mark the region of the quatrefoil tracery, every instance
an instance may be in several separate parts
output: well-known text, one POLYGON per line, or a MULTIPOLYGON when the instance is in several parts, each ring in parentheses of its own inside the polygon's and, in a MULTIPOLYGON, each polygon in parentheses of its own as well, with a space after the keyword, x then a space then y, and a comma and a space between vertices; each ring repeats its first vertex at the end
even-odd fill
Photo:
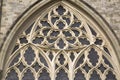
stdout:
MULTIPOLYGON (((73 13, 66 9, 66 7, 64 7, 60 5, 60 6, 57 7, 48 12, 48 14, 46 14, 46 16, 41 19, 38 18, 36 22, 33 26, 32 30, 33 30, 35 31, 31 31, 30 35, 32 35, 30 39, 31 39, 31 42, 35 44, 39 44, 41 46, 46 47, 46 46, 51 48, 60 49, 72 49, 82 47, 86 45, 89 45, 91 43, 90 39, 91 39, 89 35, 91 32, 88 34, 87 31, 90 31, 89 26, 86 26, 87 23, 85 21, 81 21, 85 19, 80 18, 79 20, 73 13), (63 11, 65 12, 62 12, 63 11)), ((20 37, 20 41, 18 40, 21 44, 23 42, 25 43, 29 42, 28 37, 24 36, 24 33, 21 39, 20 37)), ((80 14, 79 16, 81 16, 80 14)))
POLYGON ((10 74, 14 74, 16 76, 15 79, 18 80, 22 79, 24 80, 28 78, 27 74, 28 75, 31 75, 32 80, 33 79, 37 78, 35 79, 44 80, 42 79, 49 80, 55 80, 55 79, 59 80, 61 76, 63 80, 70 80, 87 79, 91 80, 95 79, 95 76, 97 77, 96 79, 109 79, 109 76, 113 76, 113 79, 116 80, 115 73, 114 69, 112 65, 106 57, 107 56, 111 57, 110 54, 109 50, 105 42, 98 32, 93 29, 87 22, 81 14, 77 15, 69 8, 65 6, 59 5, 51 9, 41 18, 41 16, 25 31, 21 34, 17 40, 16 45, 11 56, 11 58, 14 54, 18 54, 13 60, 8 68, 6 74, 7 72, 6 78, 7 80, 12 79, 10 74))

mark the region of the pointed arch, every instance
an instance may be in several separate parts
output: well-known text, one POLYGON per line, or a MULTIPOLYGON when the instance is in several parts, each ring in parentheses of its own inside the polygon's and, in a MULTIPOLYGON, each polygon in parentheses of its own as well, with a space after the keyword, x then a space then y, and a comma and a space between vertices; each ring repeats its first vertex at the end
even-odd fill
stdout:
MULTIPOLYGON (((105 20, 104 20, 94 11, 89 8, 83 1, 73 0, 68 0, 70 1, 64 0, 57 0, 51 1, 53 0, 48 0, 46 1, 40 1, 35 4, 25 13, 22 16, 16 23, 17 24, 14 24, 12 29, 6 39, 1 50, 0 59, 1 62, 0 69, 3 70, 6 62, 7 62, 7 57, 8 59, 11 54, 13 49, 16 41, 20 34, 25 30, 31 25, 34 24, 34 27, 38 27, 33 23, 36 22, 37 24, 37 21, 45 16, 45 14, 49 12, 51 8, 52 10, 53 8, 51 7, 55 7, 59 5, 66 6, 63 8, 67 8, 66 11, 68 8, 68 12, 69 10, 76 16, 77 16, 78 19, 81 19, 82 16, 84 19, 82 19, 83 23, 85 19, 85 21, 84 27, 87 32, 87 34, 91 42, 89 44, 93 44, 95 43, 94 39, 92 35, 98 36, 98 37, 96 40, 96 44, 100 44, 103 45, 101 43, 97 43, 97 40, 100 41, 101 41, 101 35, 102 37, 104 46, 103 47, 104 51, 108 52, 107 51, 106 46, 110 46, 108 47, 107 48, 111 51, 110 53, 112 61, 115 60, 114 64, 116 64, 115 70, 118 71, 119 71, 120 68, 120 57, 119 53, 120 51, 120 47, 116 37, 115 37, 113 32, 111 30, 105 20), (97 32, 98 32, 98 34, 94 33, 97 32), (105 39, 105 43, 104 41, 105 39)), ((80 39, 82 45, 82 42, 85 43, 87 44, 87 42, 83 42, 86 39, 80 39)), ((66 48, 70 45, 67 44, 66 45, 63 49, 67 49, 68 51, 70 50, 66 48)), ((54 50, 57 50, 61 48, 62 47, 58 47, 57 44, 55 44, 55 48, 57 45, 57 49, 54 50)), ((65 39, 61 38, 61 42, 62 41, 64 42, 65 39)), ((81 48, 80 45, 78 44, 79 46, 76 48, 81 48)), ((34 32, 34 28, 32 28, 32 31, 34 32)), ((107 56, 108 61, 110 61, 110 60, 107 56)), ((57 41, 60 42, 60 40, 57 41)), ((67 43, 67 41, 65 42, 67 43)), ((74 47, 73 45, 72 47, 74 47)), ((76 52, 75 54, 77 54, 76 52)))

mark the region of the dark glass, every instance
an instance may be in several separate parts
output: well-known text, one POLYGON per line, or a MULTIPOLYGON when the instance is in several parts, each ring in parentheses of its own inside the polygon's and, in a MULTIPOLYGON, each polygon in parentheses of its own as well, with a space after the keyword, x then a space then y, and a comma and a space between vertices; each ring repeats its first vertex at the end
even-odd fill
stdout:
POLYGON ((107 75, 106 74, 106 79, 104 80, 117 80, 115 75, 114 75, 112 71, 109 71, 107 75))
POLYGON ((63 70, 65 69, 60 69, 58 73, 57 74, 56 80, 69 80, 68 77, 67 73, 63 70))
POLYGON ((63 33, 65 36, 66 37, 71 37, 73 35, 68 31, 63 31, 63 33))
POLYGON ((62 7, 64 6, 59 5, 61 6, 57 6, 59 7, 55 10, 57 11, 59 15, 63 15, 65 11, 66 10, 62 7))
POLYGON ((41 26, 50 27, 50 24, 46 21, 41 21, 40 23, 43 25, 41 26))
POLYGON ((41 63, 43 63, 47 68, 48 66, 48 65, 44 57, 39 53, 39 59, 41 63))
POLYGON ((78 60, 76 65, 75 68, 79 67, 81 63, 82 64, 84 61, 84 57, 86 56, 82 55, 78 60))
POLYGON ((12 66, 19 61, 20 56, 20 52, 12 61, 10 64, 10 66, 12 66))
POLYGON ((59 18, 60 17, 53 17, 51 19, 53 25, 59 18))
POLYGON ((28 43, 28 39, 27 41, 26 37, 23 37, 19 39, 21 44, 26 43, 28 43))
POLYGON ((79 38, 80 43, 83 45, 89 45, 91 43, 86 39, 88 38, 79 38))
POLYGON ((91 69, 87 63, 83 66, 83 69, 88 73, 90 69, 91 69))
POLYGON ((50 30, 51 29, 45 29, 41 32, 43 32, 44 36, 48 36, 47 35, 50 30))
POLYGON ((13 69, 11 70, 10 71, 7 75, 6 80, 18 80, 18 77, 16 71, 13 69))
POLYGON ((33 43, 37 44, 41 44, 44 39, 43 37, 36 37, 33 41, 33 43))
POLYGON ((71 53, 70 56, 71 61, 73 61, 75 57, 74 53, 71 53))
POLYGON ((15 46, 12 53, 14 53, 19 47, 19 45, 15 45, 15 46))
POLYGON ((77 38, 78 35, 79 37, 80 32, 77 30, 72 30, 77 38))
POLYGON ((91 76, 90 80, 102 80, 100 77, 99 73, 98 75, 96 71, 93 71, 92 75, 91 76))
POLYGON ((34 50, 30 47, 29 46, 27 50, 26 50, 24 55, 25 59, 25 60, 29 66, 34 60, 35 56, 34 50))
POLYGON ((97 63, 99 58, 97 51, 96 52, 94 48, 92 48, 89 53, 88 57, 90 60, 89 61, 93 64, 91 65, 96 66, 97 63))
POLYGON ((61 21, 57 23, 58 28, 60 29, 64 29, 65 25, 65 24, 61 21))
POLYGON ((110 56, 110 54, 109 50, 105 47, 102 48, 105 50, 110 56))
POLYGON ((18 66, 17 64, 17 68, 22 72, 25 67, 25 66, 21 61, 18 66))
POLYGON ((34 24, 34 23, 31 25, 30 26, 25 32, 27 34, 29 34, 34 24))
POLYGON ((75 38, 70 38, 72 39, 67 39, 68 42, 73 44, 76 40, 75 38))
POLYGON ((59 61, 61 65, 63 65, 65 61, 64 55, 62 54, 60 54, 58 60, 59 61))
POLYGON ((52 31, 52 34, 51 32, 50 36, 54 36, 54 37, 58 36, 60 32, 58 31, 52 31))
POLYGON ((30 69, 28 69, 24 74, 23 78, 21 79, 24 80, 35 80, 34 76, 30 69))
POLYGON ((58 44, 57 44, 61 50, 62 49, 63 49, 65 45, 64 41, 61 39, 60 39, 58 44))
POLYGON ((89 26, 90 29, 93 35, 96 36, 98 34, 93 30, 94 29, 89 26))
POLYGON ((57 39, 53 39, 49 37, 47 37, 48 42, 51 43, 55 42, 56 40, 57 39))
POLYGON ((50 52, 49 55, 50 60, 52 61, 52 60, 54 56, 52 52, 50 52))
POLYGON ((82 22, 75 22, 70 26, 73 27, 80 27, 81 23, 82 22))
POLYGON ((99 68, 98 66, 98 68, 103 74, 106 69, 106 66, 105 68, 103 64, 101 64, 99 68))
POLYGON ((96 39, 95 44, 99 45, 103 45, 102 44, 103 41, 100 39, 96 39))
POLYGON ((102 57, 104 60, 105 64, 109 65, 109 67, 113 68, 113 67, 110 62, 109 62, 105 56, 102 56, 102 57))
POLYGON ((49 74, 45 68, 44 70, 43 68, 42 73, 40 73, 40 75, 38 79, 39 80, 51 80, 49 74))
POLYGON ((75 77, 74 80, 86 80, 84 75, 81 70, 78 69, 76 75, 75 73, 75 77))
POLYGON ((40 71, 38 70, 41 69, 41 67, 38 63, 37 61, 32 67, 34 68, 36 72, 40 71))
POLYGON ((69 26, 70 23, 70 18, 64 17, 63 18, 69 26))

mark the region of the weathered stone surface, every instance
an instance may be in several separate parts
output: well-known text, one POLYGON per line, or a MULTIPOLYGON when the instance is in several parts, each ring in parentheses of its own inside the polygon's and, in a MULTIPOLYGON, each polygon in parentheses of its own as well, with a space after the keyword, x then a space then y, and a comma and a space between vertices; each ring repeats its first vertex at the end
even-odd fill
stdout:
POLYGON ((0 34, 0 46, 2 44, 3 40, 3 39, 6 35, 6 33, 7 33, 14 22, 27 8, 35 2, 38 0, 3 0, 2 13, 1 29, 0 34))
MULTIPOLYGON (((38 0, 3 0, 2 13, 1 29, 0 34, 0 45, 2 44, 3 40, 3 39, 6 35, 6 33, 7 33, 14 22, 27 8, 30 8, 28 7, 37 1, 38 0)), ((120 0, 83 0, 91 6, 98 12, 104 17, 102 18, 106 18, 105 19, 110 25, 113 30, 116 34, 119 39, 120 42, 120 0)))
POLYGON ((99 12, 102 17, 108 22, 112 29, 115 33, 119 39, 120 42, 120 0, 84 0, 84 1, 94 8, 97 12, 99 12))
POLYGON ((0 80, 1 80, 2 76, 2 72, 4 71, 0 70, 0 80))

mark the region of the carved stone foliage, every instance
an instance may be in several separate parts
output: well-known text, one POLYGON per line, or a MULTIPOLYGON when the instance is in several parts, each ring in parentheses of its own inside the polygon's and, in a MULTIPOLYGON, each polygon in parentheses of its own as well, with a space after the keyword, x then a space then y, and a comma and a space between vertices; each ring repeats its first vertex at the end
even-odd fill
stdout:
POLYGON ((66 6, 62 5, 58 5, 48 10, 48 13, 44 13, 44 16, 40 16, 31 26, 20 35, 16 42, 16 44, 12 53, 8 61, 9 65, 6 71, 6 74, 5 79, 8 80, 117 80, 116 76, 116 72, 114 70, 113 66, 109 60, 107 58, 111 58, 111 54, 110 54, 108 46, 102 36, 92 25, 88 24, 86 20, 79 14, 77 14, 71 9, 66 6))

